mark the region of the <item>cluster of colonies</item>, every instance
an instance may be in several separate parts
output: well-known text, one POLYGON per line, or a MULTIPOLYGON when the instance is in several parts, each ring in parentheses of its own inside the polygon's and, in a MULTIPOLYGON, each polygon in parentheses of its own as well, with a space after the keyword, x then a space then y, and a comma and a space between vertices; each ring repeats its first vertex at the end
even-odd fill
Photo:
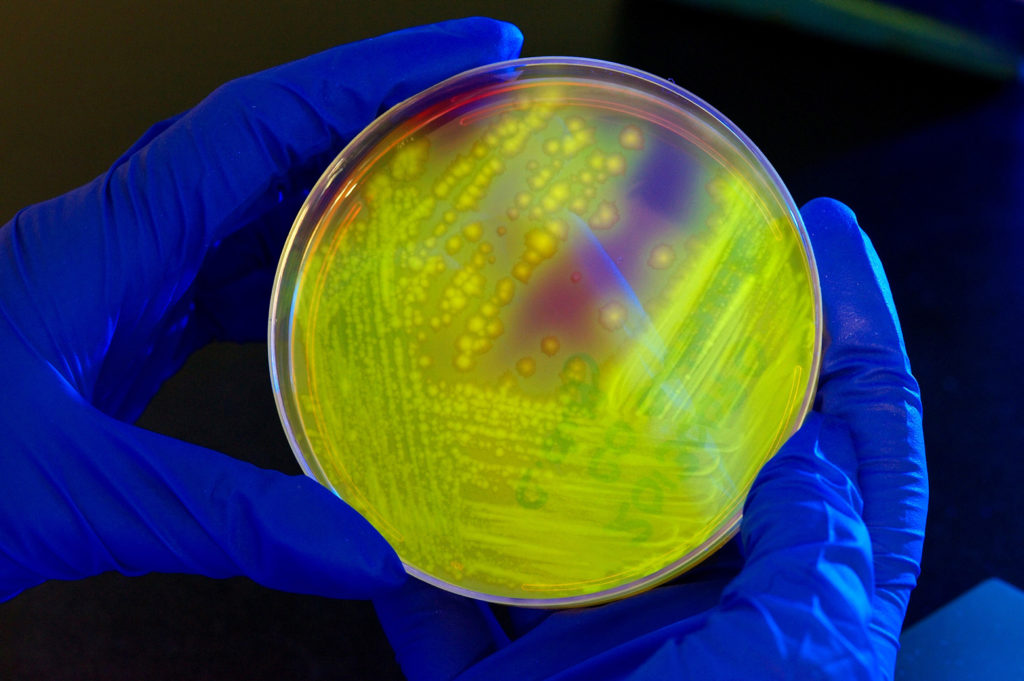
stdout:
MULTIPOLYGON (((366 179, 365 202, 368 214, 357 217, 352 225, 351 244, 341 252, 372 248, 384 228, 385 240, 396 246, 400 271, 396 279, 396 307, 392 325, 403 329, 414 339, 409 348, 421 370, 436 364, 436 353, 421 347, 430 334, 457 328, 449 363, 459 372, 470 372, 506 331, 503 312, 523 286, 562 249, 567 248, 575 220, 581 220, 596 233, 607 232, 619 225, 621 215, 615 200, 601 197, 601 186, 628 173, 628 153, 641 151, 646 143, 643 131, 635 125, 623 124, 618 132, 616 149, 599 149, 596 128, 579 115, 555 116, 558 107, 540 101, 502 115, 467 146, 468 152, 458 153, 428 187, 422 182, 433 152, 431 143, 424 136, 404 143, 389 160, 387 173, 379 172, 366 179), (512 164, 524 175, 524 189, 511 193, 497 221, 489 193, 497 178, 509 171, 512 164), (539 143, 540 154, 524 163, 516 161, 541 133, 548 135, 539 143), (507 242, 496 246, 496 239, 511 239, 520 237, 519 251, 507 242), (487 270, 492 266, 508 267, 503 274, 488 276, 487 270)), ((610 332, 622 328, 628 310, 620 301, 612 300, 598 306, 597 321, 610 332)), ((667 269, 676 257, 670 245, 658 244, 651 249, 647 264, 654 269, 667 269)), ((536 372, 538 362, 530 356, 520 356, 511 368, 526 379, 536 372)), ((540 350, 550 357, 557 353, 562 342, 554 335, 540 338, 540 350)), ((576 270, 568 276, 576 284, 584 275, 576 270)))

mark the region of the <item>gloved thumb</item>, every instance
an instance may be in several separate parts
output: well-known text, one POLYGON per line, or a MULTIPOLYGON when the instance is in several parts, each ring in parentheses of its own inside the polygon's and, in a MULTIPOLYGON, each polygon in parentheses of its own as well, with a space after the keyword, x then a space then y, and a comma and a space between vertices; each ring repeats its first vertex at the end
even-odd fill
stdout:
POLYGON ((78 399, 76 408, 63 410, 60 430, 41 444, 38 438, 31 445, 55 449, 32 457, 14 457, 10 493, 0 500, 0 517, 22 519, 5 533, 3 550, 11 561, 37 575, 32 582, 5 586, 5 597, 46 578, 73 579, 112 570, 131 575, 153 572, 182 572, 219 577, 244 576, 273 589, 341 598, 368 598, 400 585, 406 574, 394 551, 368 522, 331 492, 309 478, 261 469, 231 457, 116 421, 78 399))

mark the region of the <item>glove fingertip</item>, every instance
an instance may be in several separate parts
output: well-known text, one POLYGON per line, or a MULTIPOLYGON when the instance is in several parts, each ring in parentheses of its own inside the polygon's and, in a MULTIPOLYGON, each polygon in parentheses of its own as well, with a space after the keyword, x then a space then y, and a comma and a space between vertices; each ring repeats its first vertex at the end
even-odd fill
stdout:
MULTIPOLYGON (((266 570, 265 574, 252 576, 258 581, 272 587, 343 598, 369 598, 395 589, 405 582, 407 576, 399 557, 381 534, 360 514, 314 480, 303 476, 281 476, 261 502, 264 507, 257 522, 262 527, 267 547, 276 545, 273 559, 250 563, 266 570)), ((267 472, 271 477, 279 474, 267 472)))
POLYGON ((477 17, 463 18, 440 23, 436 25, 439 30, 460 37, 467 38, 480 45, 489 47, 495 51, 495 57, 498 61, 516 58, 520 53, 524 39, 523 35, 520 29, 512 23, 485 17, 477 17))
POLYGON ((809 231, 825 228, 836 229, 836 227, 859 230, 856 216, 853 210, 845 204, 835 199, 824 197, 818 197, 806 203, 801 209, 801 214, 809 231))
POLYGON ((521 30, 515 25, 508 22, 501 21, 497 21, 499 29, 499 39, 496 44, 498 52, 502 59, 514 59, 519 57, 524 43, 524 36, 521 30))

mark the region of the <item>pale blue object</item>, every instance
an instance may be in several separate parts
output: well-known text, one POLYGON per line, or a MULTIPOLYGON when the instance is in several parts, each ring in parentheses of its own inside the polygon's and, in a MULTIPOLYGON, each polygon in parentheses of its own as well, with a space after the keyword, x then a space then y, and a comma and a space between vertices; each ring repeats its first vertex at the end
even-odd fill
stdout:
POLYGON ((902 636, 895 677, 896 681, 968 681, 974 679, 986 681, 1024 681, 1024 592, 999 579, 993 578, 978 585, 905 631, 902 636))

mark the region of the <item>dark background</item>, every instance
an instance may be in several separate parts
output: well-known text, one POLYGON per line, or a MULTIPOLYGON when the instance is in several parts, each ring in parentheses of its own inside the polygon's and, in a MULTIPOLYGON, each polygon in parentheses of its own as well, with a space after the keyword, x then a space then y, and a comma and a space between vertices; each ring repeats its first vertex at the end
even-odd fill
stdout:
MULTIPOLYGON (((724 112, 760 146, 801 204, 818 195, 836 196, 854 208, 886 265, 915 373, 922 385, 932 496, 922 576, 907 618, 910 625, 983 579, 996 576, 1024 588, 1024 552, 1018 527, 1024 426, 1018 393, 1024 374, 1020 351, 1024 281, 1024 94, 1016 83, 802 32, 776 22, 739 18, 662 2, 544 0, 535 2, 451 1, 441 10, 422 2, 389 0, 365 6, 346 3, 95 2, 84 4, 7 0, 0 13, 0 222, 25 205, 62 193, 99 174, 153 122, 187 109, 221 82, 338 44, 421 23, 476 13, 512 20, 527 36, 523 55, 568 54, 616 60, 671 78, 724 112)), ((0 606, 0 677, 14 679, 120 679, 401 678, 369 605, 271 592, 243 579, 219 580, 163 574, 137 578, 103 575, 82 582, 46 583, 0 606)), ((263 345, 217 345, 202 350, 165 387, 142 418, 141 425, 273 468, 298 473, 274 409, 263 345)))

